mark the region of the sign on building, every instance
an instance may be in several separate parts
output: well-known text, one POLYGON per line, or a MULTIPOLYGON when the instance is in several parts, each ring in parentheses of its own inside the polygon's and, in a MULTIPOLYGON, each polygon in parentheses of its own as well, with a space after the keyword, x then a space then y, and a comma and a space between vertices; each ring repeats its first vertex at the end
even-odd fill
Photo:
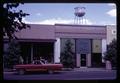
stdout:
POLYGON ((92 40, 92 52, 95 53, 102 53, 102 48, 101 50, 102 46, 102 41, 99 39, 94 39, 96 40, 92 40))

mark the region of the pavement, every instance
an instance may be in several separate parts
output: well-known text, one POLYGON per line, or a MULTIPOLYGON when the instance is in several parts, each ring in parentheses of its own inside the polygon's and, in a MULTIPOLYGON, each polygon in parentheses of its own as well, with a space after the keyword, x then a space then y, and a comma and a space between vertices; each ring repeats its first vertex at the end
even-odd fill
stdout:
POLYGON ((113 70, 102 68, 75 68, 72 70, 77 71, 87 71, 85 72, 92 71, 115 71, 113 70))
POLYGON ((4 75, 4 80, 110 80, 108 79, 113 80, 117 79, 116 78, 116 70, 107 70, 104 68, 76 68, 72 69, 68 68, 69 69, 64 68, 63 71, 60 71, 53 74, 43 73, 33 72, 35 73, 27 73, 24 75, 19 75, 14 73, 18 73, 14 71, 5 71, 3 77, 4 75))
MULTIPOLYGON (((85 67, 81 68, 73 68, 75 69, 67 68, 63 68, 63 70, 59 72, 73 72, 80 71, 84 72, 97 71, 104 71, 108 72, 115 71, 117 70, 113 70, 102 68, 88 68, 85 67)), ((16 73, 16 71, 9 69, 4 69, 4 74, 9 74, 16 73)))

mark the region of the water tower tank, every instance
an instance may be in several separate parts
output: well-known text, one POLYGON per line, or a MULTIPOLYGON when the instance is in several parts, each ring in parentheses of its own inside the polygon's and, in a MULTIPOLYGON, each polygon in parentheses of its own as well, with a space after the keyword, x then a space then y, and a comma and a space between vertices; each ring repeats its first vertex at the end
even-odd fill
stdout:
POLYGON ((78 17, 83 17, 85 14, 85 7, 75 7, 74 10, 75 8, 75 13, 74 14, 78 17))

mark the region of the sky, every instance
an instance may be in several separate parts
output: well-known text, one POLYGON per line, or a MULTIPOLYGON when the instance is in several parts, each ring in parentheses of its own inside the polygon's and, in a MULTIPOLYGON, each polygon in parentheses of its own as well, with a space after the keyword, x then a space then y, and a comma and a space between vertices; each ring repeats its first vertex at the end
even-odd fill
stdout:
POLYGON ((113 3, 25 3, 24 5, 20 5, 17 9, 18 10, 22 9, 24 12, 30 14, 30 15, 25 17, 24 19, 23 17, 23 22, 30 24, 48 24, 52 25, 57 24, 74 24, 74 19, 75 17, 74 12, 75 12, 74 8, 77 7, 85 7, 85 13, 86 13, 84 17, 83 16, 83 21, 86 21, 82 24, 95 25, 116 25, 116 5, 113 3))

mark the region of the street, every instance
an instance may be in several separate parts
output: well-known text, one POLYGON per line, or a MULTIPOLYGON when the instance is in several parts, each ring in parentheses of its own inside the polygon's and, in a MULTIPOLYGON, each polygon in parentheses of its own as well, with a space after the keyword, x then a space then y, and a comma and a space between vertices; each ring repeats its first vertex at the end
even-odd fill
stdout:
POLYGON ((71 71, 62 71, 56 72, 52 74, 44 73, 36 72, 38 73, 28 73, 24 75, 19 75, 14 72, 12 72, 4 73, 4 80, 112 80, 116 79, 116 71, 114 70, 110 71, 112 70, 108 70, 94 71, 85 71, 87 70, 83 71, 78 71, 80 70, 76 71, 78 70, 74 71, 73 70, 71 71))

